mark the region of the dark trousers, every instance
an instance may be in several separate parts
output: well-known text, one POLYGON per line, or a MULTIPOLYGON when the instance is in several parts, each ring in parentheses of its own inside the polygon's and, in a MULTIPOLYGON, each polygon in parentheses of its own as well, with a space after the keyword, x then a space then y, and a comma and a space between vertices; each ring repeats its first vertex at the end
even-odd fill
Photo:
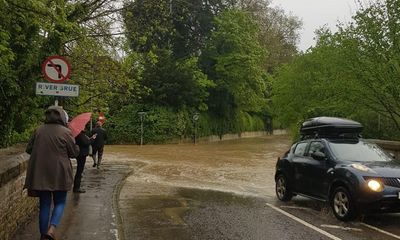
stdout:
POLYGON ((81 185, 82 173, 83 173, 86 160, 86 156, 78 156, 77 159, 77 167, 74 179, 74 183, 73 190, 79 190, 81 185))
POLYGON ((97 164, 99 166, 101 163, 102 158, 103 154, 104 146, 99 147, 93 146, 92 151, 92 157, 94 161, 94 164, 97 164))

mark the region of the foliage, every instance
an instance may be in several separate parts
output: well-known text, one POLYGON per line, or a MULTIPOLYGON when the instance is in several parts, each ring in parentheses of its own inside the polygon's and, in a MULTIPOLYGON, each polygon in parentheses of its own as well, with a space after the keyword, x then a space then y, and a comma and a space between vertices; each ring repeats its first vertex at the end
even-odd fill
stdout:
POLYGON ((28 5, 32 5, 32 1, 16 1, 10 2, 0 1, 0 91, 0 100, 1 104, 0 111, 0 146, 8 146, 12 141, 12 136, 14 132, 22 132, 29 125, 38 120, 36 117, 36 106, 38 101, 28 97, 33 90, 33 84, 38 75, 38 69, 34 67, 38 64, 39 52, 40 45, 36 44, 42 40, 39 34, 40 26, 40 18, 38 15, 15 6, 15 4, 28 5))
POLYGON ((170 52, 159 50, 151 63, 150 60, 144 64, 145 69, 142 76, 141 85, 150 90, 149 95, 144 97, 145 102, 161 105, 166 105, 173 108, 178 109, 182 108, 186 106, 190 108, 196 108, 200 110, 207 110, 207 106, 205 102, 208 96, 208 89, 214 85, 199 68, 197 62, 198 61, 196 57, 192 57, 185 59, 181 59, 175 60, 171 58, 170 52))
POLYGON ((54 102, 54 97, 34 95, 35 83, 43 80, 40 67, 44 59, 52 55, 62 55, 72 63, 72 74, 68 84, 79 84, 80 96, 76 98, 58 98, 59 102, 72 117, 81 112, 101 110, 106 113, 108 126, 115 142, 138 142, 137 111, 145 109, 148 113, 144 122, 148 125, 146 139, 155 143, 171 139, 192 137, 194 125, 192 117, 195 112, 201 116, 196 126, 201 136, 263 129, 265 120, 270 108, 267 103, 271 93, 270 74, 280 64, 291 59, 296 52, 295 46, 299 24, 298 20, 277 9, 270 8, 266 0, 217 0, 209 1, 199 0, 189 1, 181 0, 161 1, 147 0, 125 1, 123 6, 114 0, 22 0, 0 1, 0 103, 0 148, 13 143, 26 140, 35 127, 39 125, 43 117, 43 111, 54 102), (123 32, 115 29, 123 17, 123 32), (124 34, 126 38, 117 37, 124 34))
POLYGON ((386 0, 362 8, 354 17, 354 21, 347 26, 342 24, 339 31, 334 34, 323 29, 318 32, 319 39, 317 46, 295 59, 292 63, 281 68, 275 77, 273 87, 274 94, 273 98, 275 113, 281 123, 287 126, 297 126, 291 129, 297 129, 298 123, 307 118, 323 115, 338 116, 351 118, 359 121, 365 125, 365 136, 399 139, 400 101, 399 77, 400 69, 399 34, 400 26, 397 20, 400 16, 400 9, 398 1, 386 0))
POLYGON ((114 143, 140 143, 141 133, 141 126, 142 122, 138 113, 143 111, 146 113, 143 118, 143 135, 144 143, 161 143, 173 139, 184 138, 188 131, 187 132, 188 113, 183 111, 177 114, 172 109, 156 106, 132 105, 125 106, 116 114, 110 119, 107 125, 107 129, 111 137, 110 141, 114 143))
POLYGON ((149 144, 164 143, 169 141, 187 139, 193 138, 195 130, 196 132, 196 137, 201 137, 213 135, 221 136, 226 133, 238 133, 248 131, 261 131, 265 130, 264 121, 260 116, 243 113, 237 115, 238 117, 233 121, 222 122, 218 119, 204 113, 200 115, 198 121, 193 121, 194 110, 183 109, 178 112, 174 109, 152 105, 131 104, 123 107, 120 111, 112 116, 108 121, 106 127, 110 136, 109 143, 134 143, 139 144, 141 137, 141 126, 142 122, 138 113, 142 111, 147 112, 143 118, 143 138, 144 144, 149 144))
MULTIPOLYGON (((0 1, 0 102, 2 102, 0 109, 0 146, 7 146, 16 141, 26 140, 26 132, 37 126, 42 118, 43 110, 54 101, 52 97, 35 97, 34 92, 35 82, 43 81, 40 72, 40 67, 43 60, 50 55, 63 55, 68 57, 73 64, 75 70, 82 66, 76 57, 71 55, 84 48, 81 44, 89 42, 102 42, 102 49, 106 49, 105 44, 110 43, 110 34, 108 30, 110 26, 110 20, 105 20, 116 11, 112 0, 65 0, 55 1, 33 0, 17 0, 13 1, 0 1)), ((111 69, 106 68, 97 75, 110 74, 106 76, 95 76, 102 79, 109 78, 118 71, 119 65, 115 60, 111 60, 111 54, 107 51, 107 66, 112 65, 111 69)), ((71 104, 76 100, 69 101, 61 98, 61 104, 68 110, 73 109, 72 112, 78 112, 83 109, 71 104)), ((115 89, 115 84, 96 85, 101 89, 115 89)), ((110 94, 108 90, 106 95, 111 98, 110 94)), ((80 99, 75 102, 80 102, 85 101, 80 99)), ((85 84, 80 89, 85 89, 85 84)), ((112 80, 116 81, 115 76, 112 80)))
POLYGON ((215 29, 212 33, 202 60, 208 75, 216 83, 216 90, 211 92, 210 103, 211 110, 220 114, 224 117, 231 117, 236 108, 242 111, 248 111, 259 112, 265 103, 264 94, 266 87, 264 71, 260 63, 265 55, 260 43, 254 39, 258 39, 259 33, 257 24, 253 21, 250 15, 243 11, 231 11, 223 12, 216 20, 215 29))

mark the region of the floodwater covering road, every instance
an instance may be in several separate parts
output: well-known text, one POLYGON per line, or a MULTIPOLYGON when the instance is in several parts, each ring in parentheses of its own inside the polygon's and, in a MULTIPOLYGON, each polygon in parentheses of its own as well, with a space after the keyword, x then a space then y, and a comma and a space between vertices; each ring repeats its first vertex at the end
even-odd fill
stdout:
POLYGON ((274 176, 276 159, 290 147, 290 141, 287 136, 267 136, 256 138, 242 139, 193 145, 187 144, 152 146, 114 146, 106 151, 121 160, 129 161, 134 170, 121 187, 118 201, 122 239, 161 239, 165 240, 174 239, 347 239, 400 239, 398 227, 400 216, 396 214, 369 216, 360 221, 345 223, 336 220, 326 204, 299 197, 286 204, 276 200, 274 186, 274 176))
MULTIPOLYGON (((107 145, 101 170, 91 167, 91 158, 88 158, 82 184, 87 191, 83 194, 68 194, 67 206, 61 224, 58 228, 58 239, 101 240, 148 240, 227 239, 232 240, 297 239, 332 239, 337 240, 400 239, 400 214, 391 214, 367 216, 360 220, 347 223, 337 221, 326 204, 298 196, 288 203, 282 203, 275 198, 274 177, 276 159, 290 147, 291 142, 287 136, 266 136, 255 138, 248 138, 210 143, 163 145, 107 145)), ((33 221, 20 229, 12 240, 37 239, 37 217, 33 217, 33 221)))

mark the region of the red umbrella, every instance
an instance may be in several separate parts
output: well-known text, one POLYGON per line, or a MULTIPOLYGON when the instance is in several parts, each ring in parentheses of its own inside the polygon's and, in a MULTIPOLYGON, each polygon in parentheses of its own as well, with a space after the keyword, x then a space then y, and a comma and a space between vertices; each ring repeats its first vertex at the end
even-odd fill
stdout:
POLYGON ((83 113, 78 115, 69 122, 68 127, 71 129, 73 137, 75 137, 85 128, 86 124, 90 121, 92 113, 88 112, 87 113, 83 113))

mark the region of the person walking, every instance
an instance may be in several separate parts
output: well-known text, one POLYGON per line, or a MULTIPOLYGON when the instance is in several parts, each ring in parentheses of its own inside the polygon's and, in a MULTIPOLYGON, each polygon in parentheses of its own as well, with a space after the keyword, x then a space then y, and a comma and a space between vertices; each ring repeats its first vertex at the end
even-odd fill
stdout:
POLYGON ((73 181, 73 172, 70 158, 75 158, 79 153, 79 148, 76 144, 70 130, 66 127, 68 120, 68 116, 62 108, 57 106, 51 106, 45 112, 45 122, 36 129, 26 148, 26 152, 30 154, 24 187, 28 190, 28 195, 32 197, 39 197, 39 228, 42 239, 55 239, 55 231, 61 220, 63 214, 66 201, 67 191, 71 190, 73 181), (52 201, 54 206, 51 212, 52 201))
POLYGON ((96 138, 96 134, 94 135, 90 138, 86 135, 84 131, 81 131, 75 138, 76 143, 79 147, 79 154, 76 158, 77 162, 77 166, 75 175, 74 179, 73 192, 78 193, 85 193, 86 191, 82 189, 81 190, 81 185, 82 173, 83 173, 86 161, 86 157, 88 156, 89 152, 89 146, 91 145, 91 141, 96 138))
POLYGON ((92 136, 96 135, 95 139, 93 140, 92 147, 92 157, 94 162, 93 167, 97 167, 99 169, 101 164, 105 142, 107 139, 106 131, 102 128, 102 122, 98 121, 95 126, 95 127, 92 131, 92 136))

